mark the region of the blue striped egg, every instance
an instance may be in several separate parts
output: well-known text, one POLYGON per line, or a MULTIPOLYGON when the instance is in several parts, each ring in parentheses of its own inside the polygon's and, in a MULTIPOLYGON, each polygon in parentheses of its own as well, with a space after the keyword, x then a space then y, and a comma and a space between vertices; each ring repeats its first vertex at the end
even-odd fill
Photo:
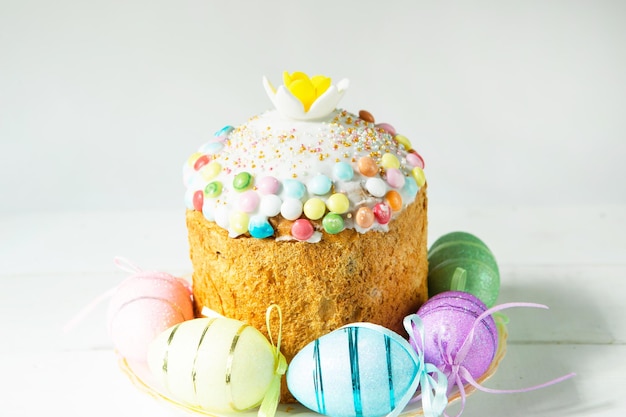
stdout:
POLYGON ((397 334, 381 326, 365 323, 357 323, 342 327, 306 345, 292 360, 287 371, 287 385, 293 396, 306 407, 318 413, 335 417, 376 417, 386 415, 398 407, 403 407, 416 388, 415 382, 418 371, 417 359, 409 343, 397 334))

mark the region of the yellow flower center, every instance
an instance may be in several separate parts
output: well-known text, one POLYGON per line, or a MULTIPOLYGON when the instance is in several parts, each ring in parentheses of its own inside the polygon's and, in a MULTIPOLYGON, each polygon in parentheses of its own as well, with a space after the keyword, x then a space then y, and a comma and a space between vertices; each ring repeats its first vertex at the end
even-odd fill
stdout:
POLYGON ((317 75, 310 78, 308 75, 302 72, 295 72, 290 75, 286 70, 283 74, 283 81, 285 86, 304 106, 305 113, 309 110, 311 106, 331 85, 331 78, 320 75, 317 75))

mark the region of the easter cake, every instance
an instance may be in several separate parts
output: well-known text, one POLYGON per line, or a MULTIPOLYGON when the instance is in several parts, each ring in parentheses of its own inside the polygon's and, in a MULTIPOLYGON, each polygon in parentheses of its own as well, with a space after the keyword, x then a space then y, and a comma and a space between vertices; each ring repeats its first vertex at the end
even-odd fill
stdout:
POLYGON ((288 361, 309 342, 348 323, 367 321, 401 332, 403 317, 416 311, 427 300, 427 198, 422 159, 405 136, 398 134, 388 123, 376 123, 369 111, 351 112, 335 107, 349 85, 345 79, 333 85, 328 77, 284 73, 284 84, 276 88, 264 77, 265 90, 276 108, 251 118, 240 126, 226 126, 189 158, 183 169, 186 192, 186 220, 193 272, 193 293, 196 313, 209 309, 227 317, 243 321, 267 334, 265 311, 270 304, 279 304, 284 318, 281 349, 288 361))

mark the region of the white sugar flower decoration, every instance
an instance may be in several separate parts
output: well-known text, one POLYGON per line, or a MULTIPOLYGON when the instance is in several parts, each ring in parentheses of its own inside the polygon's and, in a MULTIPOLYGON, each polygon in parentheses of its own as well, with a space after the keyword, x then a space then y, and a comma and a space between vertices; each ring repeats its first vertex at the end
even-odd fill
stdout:
POLYGON ((343 79, 336 85, 332 85, 329 77, 318 75, 309 78, 304 72, 295 72, 291 74, 285 71, 283 75, 283 84, 276 89, 265 76, 263 82, 265 89, 270 99, 278 111, 284 116, 292 119, 303 120, 310 120, 323 118, 333 112, 337 104, 349 86, 349 79, 343 79))

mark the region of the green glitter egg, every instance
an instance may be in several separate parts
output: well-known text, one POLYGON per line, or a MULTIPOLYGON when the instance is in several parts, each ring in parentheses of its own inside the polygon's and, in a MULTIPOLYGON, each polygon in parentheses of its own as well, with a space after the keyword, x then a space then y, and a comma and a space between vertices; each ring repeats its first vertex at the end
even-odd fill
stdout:
POLYGON ((458 231, 447 234, 436 240, 429 249, 428 257, 429 267, 428 277, 429 297, 448 290, 464 291, 472 294, 477 297, 489 307, 495 305, 500 290, 500 274, 494 255, 484 242, 472 234, 458 231))

